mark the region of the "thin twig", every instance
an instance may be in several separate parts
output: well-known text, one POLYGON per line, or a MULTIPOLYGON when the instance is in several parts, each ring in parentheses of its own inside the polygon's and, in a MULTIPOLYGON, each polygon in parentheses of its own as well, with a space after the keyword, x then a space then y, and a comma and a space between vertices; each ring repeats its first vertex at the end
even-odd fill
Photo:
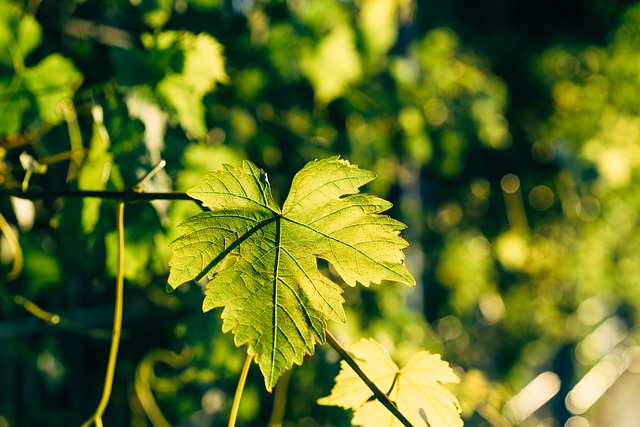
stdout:
POLYGON ((329 331, 325 329, 327 341, 334 349, 347 363, 370 389, 381 404, 388 410, 406 427, 413 427, 411 423, 407 419, 399 410, 395 404, 389 399, 387 395, 376 386, 361 369, 353 358, 335 338, 329 331))
POLYGON ((92 422, 98 427, 103 427, 102 416, 106 408, 110 397, 114 376, 122 324, 123 302, 124 274, 124 201, 118 200, 116 204, 117 254, 116 301, 115 299, 114 320, 110 351, 102 397, 94 414, 91 418, 84 423, 82 427, 86 427, 90 426, 92 422))
POLYGON ((33 189, 23 192, 17 189, 10 189, 0 188, 0 195, 32 200, 36 200, 49 199, 61 197, 82 198, 96 198, 118 200, 129 202, 147 200, 189 200, 193 201, 193 199, 183 192, 164 192, 150 193, 138 192, 130 190, 123 191, 105 190, 45 190, 33 189))
POLYGON ((92 338, 99 339, 109 339, 112 335, 111 331, 107 330, 92 328, 66 318, 58 314, 47 311, 43 309, 33 302, 22 295, 13 295, 12 302, 22 307, 32 315, 52 325, 58 326, 75 333, 92 338))
MULTIPOLYGON (((12 295, 8 292, 3 291, 1 296, 20 306, 36 317, 50 324, 59 326, 76 333, 93 338, 100 339, 107 339, 111 337, 111 332, 106 330, 95 329, 73 321, 57 314, 44 310, 32 301, 21 295, 12 295)), ((0 212, 0 231, 5 237, 11 250, 14 254, 14 259, 11 271, 6 275, 6 279, 10 281, 16 279, 22 270, 23 266, 23 253, 17 237, 15 233, 0 212)))
POLYGON ((137 183, 133 188, 135 192, 143 192, 143 187, 146 183, 163 169, 166 165, 166 162, 163 158, 157 165, 143 177, 137 183))
POLYGON ((238 412, 240 402, 246 380, 250 366, 252 361, 252 357, 248 354, 247 355, 240 376, 237 387, 233 402, 229 420, 228 427, 235 427, 235 424, 238 412))

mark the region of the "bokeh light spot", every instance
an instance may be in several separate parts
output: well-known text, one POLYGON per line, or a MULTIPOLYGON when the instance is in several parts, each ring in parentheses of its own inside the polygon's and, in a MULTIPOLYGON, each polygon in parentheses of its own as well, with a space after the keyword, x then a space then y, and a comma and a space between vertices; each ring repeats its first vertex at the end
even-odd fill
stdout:
POLYGON ((549 187, 542 185, 534 187, 529 194, 529 204, 535 209, 539 211, 543 211, 549 209, 552 205, 554 201, 555 197, 553 191, 549 187))
POLYGON ((503 191, 508 194, 512 194, 518 191, 520 187, 520 179, 516 175, 512 174, 506 174, 501 180, 500 184, 503 191))
POLYGON ((437 98, 432 98, 426 102, 424 106, 424 111, 427 121, 431 124, 435 126, 439 126, 445 122, 448 116, 448 110, 446 105, 441 99, 437 98))

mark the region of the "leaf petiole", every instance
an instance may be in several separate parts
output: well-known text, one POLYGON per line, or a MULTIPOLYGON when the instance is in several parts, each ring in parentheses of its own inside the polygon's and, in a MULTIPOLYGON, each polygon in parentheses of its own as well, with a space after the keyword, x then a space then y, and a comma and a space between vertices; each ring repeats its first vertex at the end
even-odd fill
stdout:
POLYGON ((250 366, 252 361, 252 357, 248 354, 247 355, 240 376, 237 387, 233 402, 229 420, 228 427, 234 427, 236 420, 240 402, 246 380, 250 366))

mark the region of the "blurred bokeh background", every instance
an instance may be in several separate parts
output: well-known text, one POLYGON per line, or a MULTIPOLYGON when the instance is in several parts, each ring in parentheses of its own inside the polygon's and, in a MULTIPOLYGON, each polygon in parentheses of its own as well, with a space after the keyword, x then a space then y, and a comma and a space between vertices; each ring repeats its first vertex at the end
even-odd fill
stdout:
MULTIPOLYGON (((407 264, 419 283, 413 290, 394 283, 345 290, 348 324, 329 326, 344 344, 372 336, 384 344, 399 363, 421 349, 443 354, 463 380, 457 389, 467 426, 629 427, 640 420, 640 350, 637 324, 640 311, 640 76, 640 6, 625 0, 543 1, 539 2, 396 0, 32 0, 0 2, 0 426, 73 426, 87 419, 99 401, 107 361, 114 300, 115 246, 115 206, 110 200, 47 197, 32 202, 8 196, 6 190, 127 190, 163 159, 168 165, 143 187, 147 191, 184 191, 198 183, 205 171, 248 158, 267 171, 277 200, 284 200, 292 176, 309 160, 337 154, 379 175, 365 190, 394 202, 390 214, 406 223, 407 264)), ((165 294, 170 242, 177 234, 176 225, 200 208, 187 200, 127 204, 124 330, 106 426, 225 426, 244 354, 220 328, 219 311, 201 314, 202 288, 195 283, 165 294)), ((348 426, 351 415, 341 409, 317 406, 316 399, 330 393, 339 358, 330 348, 320 347, 283 381, 278 399, 265 391, 258 369, 252 369, 240 410, 238 426, 348 426), (278 403, 288 396, 284 416, 278 403)))

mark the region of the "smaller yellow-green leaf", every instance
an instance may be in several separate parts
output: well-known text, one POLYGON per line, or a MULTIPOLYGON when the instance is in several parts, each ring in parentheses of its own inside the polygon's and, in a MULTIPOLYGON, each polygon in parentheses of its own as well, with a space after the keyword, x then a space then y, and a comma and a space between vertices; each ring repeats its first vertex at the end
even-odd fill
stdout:
MULTIPOLYGON (((459 427, 463 425, 460 415, 460 409, 457 399, 444 384, 451 383, 458 383, 459 379, 447 363, 438 356, 425 351, 414 354, 403 368, 399 369, 382 346, 372 339, 360 341, 347 349, 351 353, 367 376, 396 404, 399 410, 414 426, 447 427, 459 427)), ((338 406, 354 410, 352 424, 364 427, 402 427, 402 423, 377 400, 371 400, 373 394, 349 366, 343 361, 333 389, 329 396, 319 399, 318 403, 325 405, 338 406)))
POLYGON ((193 138, 203 139, 206 135, 205 111, 202 101, 204 95, 214 89, 216 83, 227 83, 229 79, 224 68, 224 58, 222 52, 222 46, 213 38, 205 34, 177 33, 173 31, 161 33, 154 38, 150 36, 145 37, 147 44, 155 43, 155 47, 164 53, 163 47, 169 48, 177 42, 183 57, 181 73, 167 73, 157 85, 158 94, 168 108, 170 114, 193 138))
MULTIPOLYGON (((363 339, 346 348, 369 378, 385 393, 390 390, 399 368, 389 355, 384 347, 373 339, 363 339)), ((318 404, 329 406, 338 406, 348 409, 357 409, 367 402, 372 396, 371 390, 349 366, 346 361, 342 361, 340 371, 335 380, 336 382, 329 396, 319 399, 318 404)))

